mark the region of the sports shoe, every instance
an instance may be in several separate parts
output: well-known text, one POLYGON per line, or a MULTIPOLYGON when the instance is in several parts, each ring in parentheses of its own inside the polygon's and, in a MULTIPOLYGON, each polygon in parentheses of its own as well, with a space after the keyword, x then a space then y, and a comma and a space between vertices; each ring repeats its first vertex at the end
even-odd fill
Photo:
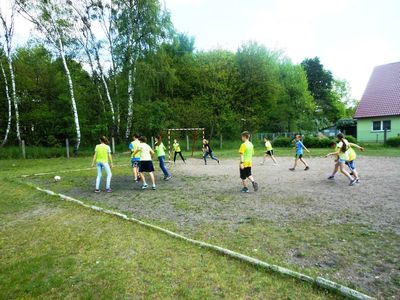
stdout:
POLYGON ((96 193, 100 193, 100 190, 99 189, 95 189, 94 193, 95 192, 96 193))
POLYGON ((295 171, 295 168, 289 168, 290 171, 295 171))
POLYGON ((152 187, 152 190, 156 190, 156 186, 154 184, 152 187))
POLYGON ((361 182, 359 178, 357 178, 356 181, 357 184, 360 184, 361 182))
POLYGON ((169 181, 172 177, 171 175, 168 176, 164 178, 165 181, 169 181))
POLYGON ((304 170, 305 171, 309 170, 310 169, 309 166, 306 166, 304 170))
POLYGON ((217 163, 220 164, 220 162, 221 161, 217 160, 217 163))
POLYGON ((254 181, 252 184, 253 186, 253 188, 255 192, 258 191, 259 185, 258 187, 258 183, 254 181))
POLYGON ((241 190, 242 193, 248 193, 249 191, 250 190, 246 187, 243 187, 241 190))
POLYGON ((350 181, 349 186, 352 186, 356 183, 357 179, 354 179, 350 181))
POLYGON ((148 186, 149 185, 145 184, 143 185, 142 186, 142 190, 144 190, 148 188, 148 186))
POLYGON ((332 175, 327 178, 329 180, 334 180, 336 178, 332 175))
POLYGON ((112 193, 112 189, 110 188, 105 190, 107 194, 108 193, 112 193))

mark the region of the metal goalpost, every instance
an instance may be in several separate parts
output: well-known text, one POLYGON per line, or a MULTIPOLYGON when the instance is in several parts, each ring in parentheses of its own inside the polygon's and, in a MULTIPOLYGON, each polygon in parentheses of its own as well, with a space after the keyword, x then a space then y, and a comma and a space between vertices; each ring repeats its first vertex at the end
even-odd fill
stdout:
MULTIPOLYGON (((186 132, 190 131, 194 131, 195 133, 200 131, 202 134, 202 139, 206 138, 205 137, 205 128, 169 128, 168 130, 167 128, 168 142, 168 147, 169 157, 169 161, 171 161, 171 133, 175 131, 182 131, 186 132)), ((193 157, 194 149, 194 143, 192 146, 192 155, 193 157)))

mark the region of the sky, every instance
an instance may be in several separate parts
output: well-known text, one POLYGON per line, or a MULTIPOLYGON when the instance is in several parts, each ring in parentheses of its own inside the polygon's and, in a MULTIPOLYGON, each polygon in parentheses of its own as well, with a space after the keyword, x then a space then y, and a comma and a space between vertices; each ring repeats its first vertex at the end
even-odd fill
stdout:
POLYGON ((197 49, 204 50, 220 48, 235 51, 242 44, 248 41, 256 41, 271 49, 284 50, 287 55, 294 63, 299 63, 305 58, 319 57, 326 68, 332 71, 336 78, 348 80, 352 89, 352 96, 360 100, 374 66, 400 61, 400 0, 234 0, 164 0, 171 14, 172 20, 177 30, 195 36, 197 49))
MULTIPOLYGON (((332 71, 336 78, 348 80, 352 89, 351 94, 355 99, 360 99, 374 66, 400 61, 400 0, 394 0, 161 0, 170 12, 173 23, 177 30, 195 37, 197 50, 225 49, 235 51, 245 42, 256 41, 271 49, 283 50, 294 63, 299 63, 305 58, 319 57, 326 68, 332 71)), ((32 33, 32 26, 20 16, 16 17, 16 42, 20 47, 28 40, 32 33)), ((7 0, 0 0, 1 4, 6 5, 7 0)))

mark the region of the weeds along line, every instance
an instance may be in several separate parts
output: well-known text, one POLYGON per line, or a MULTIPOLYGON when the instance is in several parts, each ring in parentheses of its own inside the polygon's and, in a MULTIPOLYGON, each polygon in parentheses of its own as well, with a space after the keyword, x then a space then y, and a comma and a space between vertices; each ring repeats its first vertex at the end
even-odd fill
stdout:
MULTIPOLYGON (((86 171, 90 170, 94 170, 97 168, 93 167, 90 167, 86 168, 74 169, 57 171, 47 172, 37 173, 33 174, 29 174, 21 175, 20 177, 24 178, 36 176, 41 176, 50 175, 67 173, 74 172, 86 171)), ((113 168, 131 166, 128 164, 121 164, 119 165, 114 165, 113 168)))
MULTIPOLYGON (((118 217, 123 219, 163 233, 171 237, 179 239, 192 244, 227 256, 258 267, 300 280, 304 281, 322 288, 330 290, 348 298, 360 300, 371 300, 375 298, 369 296, 335 282, 319 277, 314 278, 310 276, 291 270, 287 268, 272 264, 222 247, 186 237, 164 228, 148 223, 144 222, 132 217, 129 217, 125 214, 93 205, 87 204, 82 201, 47 189, 43 189, 25 182, 22 182, 25 184, 51 196, 55 196, 64 201, 71 202, 92 210, 118 217)), ((44 173, 47 174, 54 174, 52 173, 44 173)))

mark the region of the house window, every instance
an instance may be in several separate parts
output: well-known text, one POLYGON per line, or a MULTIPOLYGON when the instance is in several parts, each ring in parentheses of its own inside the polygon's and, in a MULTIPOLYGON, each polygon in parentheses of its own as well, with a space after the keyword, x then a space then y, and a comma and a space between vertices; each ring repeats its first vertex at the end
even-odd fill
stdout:
POLYGON ((389 131, 391 130, 391 120, 385 120, 383 121, 373 121, 372 124, 372 131, 384 131, 385 129, 389 131))

